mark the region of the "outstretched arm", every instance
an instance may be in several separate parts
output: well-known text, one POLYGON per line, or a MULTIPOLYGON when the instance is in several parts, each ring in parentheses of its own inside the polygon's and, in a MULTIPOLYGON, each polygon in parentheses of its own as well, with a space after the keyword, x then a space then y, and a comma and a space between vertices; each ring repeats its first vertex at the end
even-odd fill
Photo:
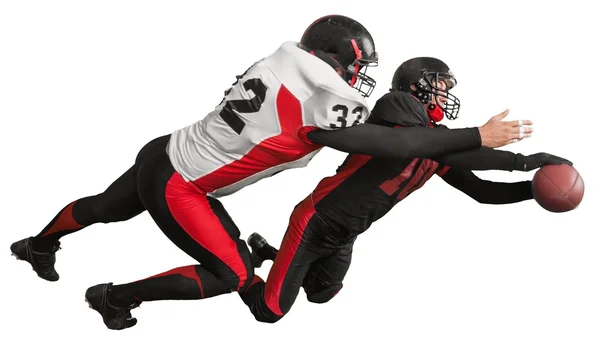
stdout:
POLYGON ((476 170, 531 171, 545 165, 554 164, 572 164, 570 161, 547 153, 541 153, 525 156, 521 154, 517 154, 507 151, 498 150, 482 147, 481 148, 449 154, 432 158, 434 160, 444 165, 449 166, 455 169, 476 170))
POLYGON ((441 177, 445 182, 469 196, 478 202, 484 204, 510 204, 532 199, 531 181, 524 181, 511 183, 499 182, 494 182, 481 179, 475 175, 472 171, 453 167, 447 170, 441 177))
POLYGON ((437 128, 428 128, 428 117, 422 104, 407 93, 389 94, 378 100, 370 116, 374 119, 386 120, 391 126, 384 126, 362 122, 369 116, 366 104, 348 96, 341 96, 322 86, 305 103, 305 111, 317 128, 308 132, 299 133, 300 137, 309 142, 333 148, 344 152, 371 156, 403 159, 419 157, 428 158, 481 147, 497 148, 530 136, 532 129, 526 125, 531 125, 531 121, 502 121, 508 114, 508 110, 493 117, 482 126, 459 129, 437 128), (394 125, 404 126, 400 128, 390 127, 394 125))
POLYGON ((347 153, 358 154, 380 157, 392 157, 402 159, 416 157, 433 157, 459 151, 479 148, 481 144, 480 131, 476 128, 454 129, 413 127, 407 128, 394 128, 370 124, 363 124, 333 131, 323 130, 316 130, 309 132, 306 136, 310 142, 330 147, 347 153))

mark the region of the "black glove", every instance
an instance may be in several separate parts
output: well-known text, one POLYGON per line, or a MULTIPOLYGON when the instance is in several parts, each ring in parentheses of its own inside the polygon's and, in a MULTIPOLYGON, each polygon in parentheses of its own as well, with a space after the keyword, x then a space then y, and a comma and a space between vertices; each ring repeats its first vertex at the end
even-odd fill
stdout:
POLYGON ((528 172, 546 165, 557 165, 564 164, 573 165, 570 161, 560 157, 546 153, 538 153, 526 156, 518 154, 514 170, 528 172))

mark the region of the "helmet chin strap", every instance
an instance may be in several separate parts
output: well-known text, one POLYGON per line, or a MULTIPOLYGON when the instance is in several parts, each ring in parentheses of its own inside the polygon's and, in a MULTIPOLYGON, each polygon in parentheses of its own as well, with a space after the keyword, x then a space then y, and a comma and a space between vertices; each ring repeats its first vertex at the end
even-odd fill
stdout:
POLYGON ((434 103, 430 103, 427 107, 427 112, 429 116, 430 119, 436 123, 441 121, 444 117, 444 112, 442 108, 438 105, 434 103))

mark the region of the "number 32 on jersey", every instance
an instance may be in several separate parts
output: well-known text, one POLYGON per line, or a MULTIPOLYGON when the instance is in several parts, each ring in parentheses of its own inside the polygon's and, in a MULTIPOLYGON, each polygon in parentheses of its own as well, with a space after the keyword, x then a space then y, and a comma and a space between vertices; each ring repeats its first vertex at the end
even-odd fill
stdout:
POLYGON ((340 104, 335 104, 331 109, 331 111, 338 114, 337 118, 337 122, 329 124, 330 128, 335 129, 345 128, 348 127, 348 122, 354 119, 350 126, 358 125, 362 121, 363 106, 357 106, 350 110, 346 105, 340 104), (348 114, 352 114, 352 118, 348 119, 348 114))

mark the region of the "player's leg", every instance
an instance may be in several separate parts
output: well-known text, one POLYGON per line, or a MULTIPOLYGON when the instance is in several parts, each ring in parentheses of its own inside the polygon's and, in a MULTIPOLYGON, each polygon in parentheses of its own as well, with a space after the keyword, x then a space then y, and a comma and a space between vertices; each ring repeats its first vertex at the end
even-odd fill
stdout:
POLYGON ((338 249, 333 255, 320 259, 311 265, 303 283, 303 287, 307 295, 307 299, 311 302, 316 303, 326 303, 339 293, 343 286, 343 280, 350 266, 352 257, 353 241, 338 249))
POLYGON ((239 230, 223 208, 220 202, 213 198, 198 194, 197 201, 186 200, 186 208, 174 206, 171 210, 173 215, 168 215, 169 210, 155 209, 156 205, 148 207, 149 212, 168 238, 181 249, 201 264, 176 268, 132 283, 114 286, 114 302, 120 305, 128 305, 140 301, 202 299, 243 289, 249 282, 253 275, 249 251, 244 241, 239 238, 239 230))
POLYGON ((102 284, 91 287, 86 291, 86 297, 92 308, 99 312, 108 328, 115 329, 127 328, 135 325, 136 320, 131 317, 130 310, 145 301, 203 299, 245 288, 253 275, 249 251, 244 241, 240 239, 240 232, 219 201, 201 193, 173 170, 166 155, 159 155, 148 165, 142 167, 138 179, 138 189, 142 200, 149 213, 168 238, 189 255, 202 264, 180 267, 140 280, 120 285, 102 284))
POLYGON ((328 254, 328 250, 321 246, 322 242, 316 234, 315 230, 321 229, 324 225, 321 220, 315 213, 311 200, 308 198, 296 207, 290 218, 290 222, 287 230, 269 273, 266 284, 257 274, 247 290, 241 294, 244 301, 257 320, 262 322, 273 323, 281 319, 291 308, 296 299, 305 276, 313 262, 328 254))
MULTIPOLYGON (((354 242, 352 242, 334 251, 332 255, 325 257, 321 257, 312 263, 308 271, 305 276, 302 286, 307 294, 308 300, 315 303, 324 303, 330 300, 340 291, 343 286, 343 280, 350 266, 352 254, 352 250, 354 242)), ((249 238, 249 243, 253 250, 252 255, 253 265, 259 268, 264 260, 275 260, 279 250, 270 245, 264 238, 255 233, 249 238)))
POLYGON ((166 146, 168 135, 153 140, 142 148, 136 159, 136 163, 116 180, 103 192, 97 195, 84 197, 71 202, 59 211, 56 215, 37 236, 23 239, 12 244, 11 251, 17 258, 29 262, 40 277, 50 281, 55 281, 60 278, 54 268, 55 260, 55 254, 60 244, 59 239, 64 236, 96 223, 108 223, 128 220, 142 213, 145 209, 137 193, 137 169, 140 161, 157 146, 166 146))

